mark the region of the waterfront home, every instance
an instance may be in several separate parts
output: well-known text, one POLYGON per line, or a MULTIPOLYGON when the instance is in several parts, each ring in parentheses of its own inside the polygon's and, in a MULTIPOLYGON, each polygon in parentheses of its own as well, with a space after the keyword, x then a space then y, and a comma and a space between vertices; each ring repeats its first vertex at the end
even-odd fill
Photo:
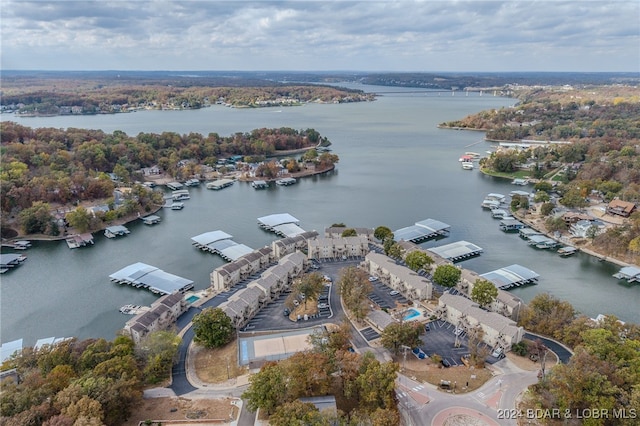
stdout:
POLYGON ((621 216, 624 217, 629 217, 636 207, 634 203, 620 200, 618 199, 613 199, 607 206, 606 211, 608 214, 621 216))
POLYGON ((426 278, 418 274, 405 266, 397 264, 394 260, 385 255, 374 252, 370 252, 365 257, 363 265, 364 269, 371 275, 378 276, 387 285, 394 290, 398 291, 404 295, 407 299, 424 300, 429 300, 432 296, 432 283, 426 278))
POLYGON ((461 328, 467 331, 477 327, 481 328, 483 332, 482 340, 488 345, 494 348, 500 347, 505 351, 509 351, 513 345, 522 341, 524 334, 524 328, 518 327, 515 321, 497 313, 486 311, 480 308, 478 304, 462 296, 445 293, 439 299, 438 306, 439 304, 438 312, 444 320, 461 328))
POLYGON ((273 241, 272 246, 274 257, 281 258, 286 255, 294 252, 298 250, 305 250, 308 246, 308 240, 317 237, 318 233, 315 231, 308 231, 295 236, 273 241))
POLYGON ((598 220, 581 220, 570 225, 569 231, 574 237, 585 238, 597 235, 605 231, 605 225, 602 221, 598 220))
POLYGON ((368 238, 364 236, 354 236, 350 237, 342 237, 330 238, 318 237, 308 240, 308 244, 307 251, 309 259, 339 259, 344 256, 353 257, 360 257, 365 255, 369 250, 368 244, 369 242, 368 238))
POLYGON ((171 329, 179 316, 186 312, 189 306, 182 293, 177 292, 160 297, 152 304, 149 310, 137 315, 127 322, 124 327, 124 331, 132 338, 136 345, 140 345, 141 343, 148 334, 155 331, 171 329))

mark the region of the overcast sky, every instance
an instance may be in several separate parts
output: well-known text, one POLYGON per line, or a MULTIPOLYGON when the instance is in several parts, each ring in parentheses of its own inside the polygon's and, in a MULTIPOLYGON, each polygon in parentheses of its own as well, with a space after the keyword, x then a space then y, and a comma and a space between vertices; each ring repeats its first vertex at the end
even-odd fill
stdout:
POLYGON ((507 1, 341 1, 337 0, 277 2, 273 1, 149 1, 145 0, 47 1, 1 0, 1 69, 81 70, 282 70, 421 71, 582 71, 640 71, 640 0, 507 1))

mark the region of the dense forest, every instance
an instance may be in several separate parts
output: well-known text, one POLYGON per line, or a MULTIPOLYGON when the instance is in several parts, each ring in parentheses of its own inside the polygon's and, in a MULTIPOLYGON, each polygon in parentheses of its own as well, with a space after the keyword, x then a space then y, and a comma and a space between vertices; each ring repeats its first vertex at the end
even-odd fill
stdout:
POLYGON ((96 425, 118 426, 127 420, 136 404, 141 400, 144 386, 158 383, 169 378, 171 367, 176 356, 180 339, 175 333, 161 331, 150 334, 144 344, 137 348, 129 337, 120 336, 111 342, 101 339, 92 339, 81 341, 73 339, 53 345, 46 345, 38 349, 27 348, 3 364, 2 371, 15 370, 15 380, 7 379, 3 381, 0 396, 0 424, 8 426, 43 425, 55 426, 96 425))

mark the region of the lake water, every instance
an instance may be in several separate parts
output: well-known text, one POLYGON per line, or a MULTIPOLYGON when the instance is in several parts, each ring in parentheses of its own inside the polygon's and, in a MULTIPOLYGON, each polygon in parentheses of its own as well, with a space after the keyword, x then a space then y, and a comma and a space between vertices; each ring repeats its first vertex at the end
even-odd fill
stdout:
POLYGON ((196 250, 189 238, 207 231, 221 230, 233 235, 235 241, 257 249, 278 238, 257 227, 257 217, 286 211, 299 219, 301 228, 320 231, 338 221, 353 227, 387 226, 394 230, 430 217, 451 224, 450 237, 422 244, 426 248, 466 239, 484 249, 483 255, 460 264, 481 273, 518 263, 542 275, 537 285, 511 290, 526 301, 542 291, 570 301, 578 310, 592 317, 600 313, 613 314, 624 320, 640 323, 640 285, 623 284, 610 276, 620 268, 582 254, 563 259, 554 252, 532 249, 515 234, 505 234, 498 229, 498 222, 479 206, 487 192, 507 193, 518 188, 507 181, 484 176, 476 170, 462 170, 457 159, 466 151, 483 153, 492 146, 482 140, 484 133, 437 129, 437 124, 486 109, 512 106, 515 100, 476 94, 454 96, 410 90, 360 86, 365 90, 387 92, 375 102, 331 105, 312 104, 282 109, 233 109, 219 106, 193 111, 143 111, 129 114, 32 118, 3 115, 1 120, 13 120, 31 127, 73 127, 123 131, 133 136, 141 132, 217 133, 224 136, 261 127, 315 128, 332 142, 333 152, 341 158, 336 170, 331 174, 301 179, 296 185, 257 191, 241 181, 222 191, 209 191, 202 187, 193 189, 182 211, 161 210, 162 223, 151 227, 138 223, 129 223, 130 236, 110 240, 97 233, 94 247, 70 250, 64 242, 36 242, 23 266, 1 276, 1 342, 24 337, 26 346, 48 336, 104 337, 111 340, 129 317, 117 311, 124 304, 149 305, 156 297, 151 293, 111 283, 108 275, 134 262, 143 262, 194 281, 197 289, 207 288, 211 270, 224 263, 219 257, 196 250))

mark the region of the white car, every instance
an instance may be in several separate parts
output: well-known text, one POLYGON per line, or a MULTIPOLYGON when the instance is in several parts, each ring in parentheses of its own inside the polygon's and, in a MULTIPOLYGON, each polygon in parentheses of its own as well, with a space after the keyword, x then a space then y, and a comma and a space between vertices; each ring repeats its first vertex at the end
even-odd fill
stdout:
POLYGON ((329 308, 329 305, 326 303, 320 303, 316 306, 321 309, 324 308, 329 308))
POLYGON ((463 329, 459 328, 457 328, 454 330, 454 334, 457 336, 461 335, 463 333, 463 329))
POLYGON ((374 281, 378 280, 378 278, 374 276, 371 276, 367 279, 371 282, 375 282, 374 281))
POLYGON ((394 296, 399 294, 399 292, 395 290, 393 290, 389 292, 389 295, 394 296))

